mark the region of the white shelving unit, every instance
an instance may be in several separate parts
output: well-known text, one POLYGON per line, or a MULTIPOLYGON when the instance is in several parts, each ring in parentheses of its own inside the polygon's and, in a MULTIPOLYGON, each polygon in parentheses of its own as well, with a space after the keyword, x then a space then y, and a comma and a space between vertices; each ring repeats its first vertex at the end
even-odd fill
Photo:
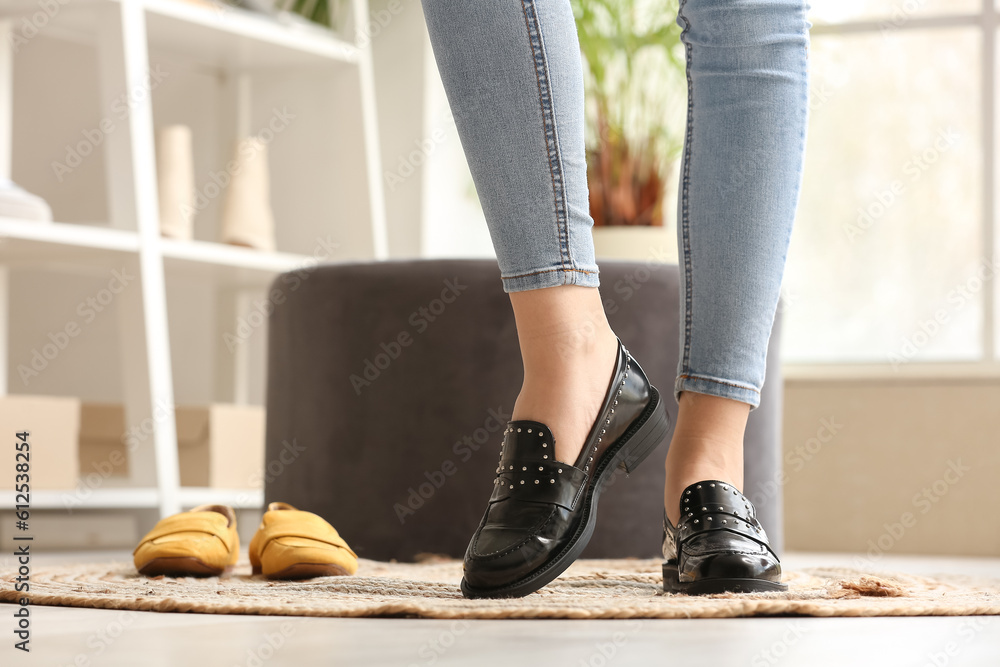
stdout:
MULTIPOLYGON (((215 502, 250 508, 262 505, 262 491, 181 488, 179 480, 167 290, 174 277, 195 278, 226 292, 233 301, 220 317, 230 317, 248 304, 241 291, 265 287, 279 273, 314 263, 306 243, 298 242, 298 252, 264 252, 205 241, 180 241, 161 238, 159 231, 155 158, 153 94, 135 97, 121 126, 103 140, 108 220, 106 224, 55 223, 47 224, 0 218, 0 394, 7 393, 9 353, 7 344, 9 272, 21 269, 87 273, 125 266, 138 277, 137 288, 124 291, 118 299, 120 362, 127 425, 153 421, 152 436, 131 454, 129 479, 75 496, 72 491, 34 491, 31 502, 35 509, 156 508, 162 517, 201 503, 215 502)), ((230 7, 197 5, 177 0, 77 0, 59 7, 42 28, 46 37, 91 45, 96 49, 103 118, 111 116, 122 91, 151 89, 150 70, 153 53, 217 73, 228 93, 231 136, 218 137, 220 145, 250 133, 251 101, 256 78, 310 73, 348 83, 341 104, 357 106, 349 115, 358 125, 350 130, 359 137, 353 163, 363 167, 366 191, 359 194, 367 211, 368 249, 356 258, 385 259, 388 253, 370 47, 318 29, 285 26, 266 17, 230 7)), ((0 0, 0 179, 12 174, 13 51, 9 38, 22 20, 40 10, 34 0, 0 0)), ((351 35, 369 35, 367 0, 351 0, 351 35)), ((236 402, 247 394, 238 386, 244 376, 239 356, 232 360, 236 402)), ((13 493, 0 491, 3 507, 12 505, 13 493)))

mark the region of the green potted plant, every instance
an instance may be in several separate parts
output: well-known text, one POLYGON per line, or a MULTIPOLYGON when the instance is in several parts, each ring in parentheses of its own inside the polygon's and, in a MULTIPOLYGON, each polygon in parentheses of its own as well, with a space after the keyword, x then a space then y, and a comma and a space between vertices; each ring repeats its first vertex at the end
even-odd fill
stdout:
POLYGON ((572 0, 585 68, 588 178, 591 214, 595 221, 594 236, 599 255, 648 259, 652 245, 667 245, 676 253, 666 222, 672 219, 673 207, 667 205, 677 159, 682 149, 686 103, 685 57, 676 20, 678 0, 572 0))
POLYGON ((300 15, 313 22, 329 28, 337 28, 339 23, 336 19, 339 12, 339 3, 335 0, 275 0, 275 8, 300 15), (336 5, 331 8, 331 4, 336 5))

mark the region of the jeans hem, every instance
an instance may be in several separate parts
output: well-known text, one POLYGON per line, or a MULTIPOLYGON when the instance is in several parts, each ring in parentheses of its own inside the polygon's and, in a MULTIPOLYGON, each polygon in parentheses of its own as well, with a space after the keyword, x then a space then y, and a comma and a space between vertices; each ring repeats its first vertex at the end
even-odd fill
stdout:
POLYGON ((596 267, 592 269, 558 267, 526 272, 511 276, 502 276, 503 290, 508 293, 566 285, 575 285, 587 287, 599 287, 599 273, 596 267))
POLYGON ((752 410, 759 406, 760 398, 760 390, 746 384, 733 381, 702 376, 698 376, 682 373, 676 379, 674 390, 675 399, 679 400, 680 392, 689 391, 735 400, 749 404, 752 410))

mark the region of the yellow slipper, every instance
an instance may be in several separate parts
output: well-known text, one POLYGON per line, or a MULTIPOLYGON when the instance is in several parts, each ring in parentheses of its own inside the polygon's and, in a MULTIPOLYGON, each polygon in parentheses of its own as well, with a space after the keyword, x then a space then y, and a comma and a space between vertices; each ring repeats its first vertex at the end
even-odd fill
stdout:
POLYGON ((353 575, 358 568, 357 556, 329 523, 314 513, 298 510, 287 503, 275 502, 270 504, 249 546, 249 555, 254 574, 263 574, 270 579, 300 579, 323 576, 353 575))
POLYGON ((135 566, 140 574, 148 576, 217 576, 232 568, 239 558, 239 540, 237 532, 235 511, 230 507, 221 505, 205 505, 162 519, 140 542, 133 554, 135 566))

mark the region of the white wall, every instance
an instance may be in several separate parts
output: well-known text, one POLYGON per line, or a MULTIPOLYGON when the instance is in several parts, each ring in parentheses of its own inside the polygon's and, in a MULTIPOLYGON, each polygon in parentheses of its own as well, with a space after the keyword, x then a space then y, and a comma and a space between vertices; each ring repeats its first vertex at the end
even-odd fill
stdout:
POLYGON ((372 40, 374 54, 391 253, 393 257, 495 257, 474 187, 437 70, 419 1, 378 0, 372 2, 373 22, 380 22, 387 11, 392 17, 372 40), (395 14, 390 8, 401 7, 395 14))

